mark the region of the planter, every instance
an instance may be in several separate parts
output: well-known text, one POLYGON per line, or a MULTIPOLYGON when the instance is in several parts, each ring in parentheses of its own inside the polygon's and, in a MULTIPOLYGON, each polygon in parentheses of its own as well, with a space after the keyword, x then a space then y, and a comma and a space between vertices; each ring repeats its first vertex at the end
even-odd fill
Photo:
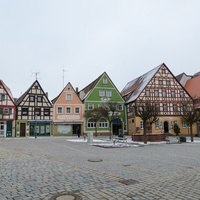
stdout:
MULTIPOLYGON (((154 142, 165 141, 166 139, 166 134, 162 133, 160 134, 147 134, 147 141, 154 142)), ((132 140, 135 141, 142 141, 142 142, 144 141, 144 137, 142 133, 142 135, 140 134, 133 134, 132 136, 132 140)))

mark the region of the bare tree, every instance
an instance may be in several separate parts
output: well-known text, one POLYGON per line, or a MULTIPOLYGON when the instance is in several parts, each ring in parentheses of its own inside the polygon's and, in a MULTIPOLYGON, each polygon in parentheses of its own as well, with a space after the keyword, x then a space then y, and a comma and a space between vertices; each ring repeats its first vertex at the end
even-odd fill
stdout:
POLYGON ((120 113, 118 111, 117 113, 118 107, 119 104, 115 102, 109 101, 110 102, 105 103, 103 107, 102 105, 100 112, 101 111, 103 117, 104 117, 108 120, 109 126, 109 133, 110 133, 109 135, 110 139, 113 137, 112 126, 113 121, 119 117, 120 113))
POLYGON ((97 136, 97 131, 98 127, 97 125, 99 121, 102 116, 102 114, 100 110, 100 108, 94 108, 94 109, 86 111, 84 115, 84 116, 87 120, 92 119, 94 121, 95 125, 95 136, 97 136))
POLYGON ((145 145, 147 142, 146 125, 147 121, 151 122, 149 123, 151 124, 158 120, 157 115, 158 117, 158 113, 157 113, 155 104, 154 104, 150 102, 139 102, 141 103, 136 103, 136 115, 140 117, 142 119, 143 123, 144 132, 143 133, 144 137, 144 141, 145 145))
POLYGON ((186 102, 182 104, 182 111, 183 109, 182 116, 182 120, 186 122, 187 126, 188 124, 190 128, 190 132, 191 142, 195 141, 194 140, 193 135, 192 125, 198 121, 199 119, 200 121, 200 114, 199 110, 195 109, 194 106, 194 105, 189 104, 186 102))

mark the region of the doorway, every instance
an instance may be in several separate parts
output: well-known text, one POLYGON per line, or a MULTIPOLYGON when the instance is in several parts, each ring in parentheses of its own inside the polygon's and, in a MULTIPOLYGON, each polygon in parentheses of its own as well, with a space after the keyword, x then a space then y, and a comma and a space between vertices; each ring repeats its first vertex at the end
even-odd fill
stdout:
POLYGON ((7 123, 6 136, 7 137, 12 137, 12 122, 8 121, 7 123))
POLYGON ((165 121, 164 124, 164 133, 168 133, 169 131, 169 126, 167 121, 165 121))
POLYGON ((122 134, 123 136, 123 128, 121 119, 117 118, 119 119, 115 119, 113 122, 113 135, 117 135, 122 134))
POLYGON ((20 123, 20 137, 25 137, 26 129, 26 124, 24 123, 20 123))

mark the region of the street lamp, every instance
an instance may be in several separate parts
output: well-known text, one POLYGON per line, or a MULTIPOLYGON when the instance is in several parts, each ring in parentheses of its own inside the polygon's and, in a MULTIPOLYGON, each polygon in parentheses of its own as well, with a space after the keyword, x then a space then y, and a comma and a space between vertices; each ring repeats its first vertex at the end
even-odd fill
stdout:
POLYGON ((35 115, 35 140, 37 137, 37 115, 35 115))

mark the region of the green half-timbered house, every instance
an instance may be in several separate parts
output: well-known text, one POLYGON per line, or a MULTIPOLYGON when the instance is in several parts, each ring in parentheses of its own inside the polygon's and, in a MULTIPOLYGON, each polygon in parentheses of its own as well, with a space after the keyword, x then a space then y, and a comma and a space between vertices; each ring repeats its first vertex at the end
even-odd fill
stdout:
MULTIPOLYGON (((127 132, 127 118, 126 113, 125 102, 123 98, 118 90, 106 72, 102 74, 95 80, 79 92, 79 96, 80 98, 83 102, 85 106, 85 113, 89 110, 103 106, 110 102, 117 104, 117 108, 116 112, 118 113, 118 117, 116 117, 112 123, 111 128, 112 132, 114 135, 118 135, 120 133, 126 134, 127 132)), ((98 135, 109 135, 109 124, 107 120, 103 117, 98 121, 97 126, 98 135)), ((96 122, 95 124, 92 118, 85 118, 84 127, 84 131, 85 133, 90 132, 94 132, 95 130, 96 122)))

